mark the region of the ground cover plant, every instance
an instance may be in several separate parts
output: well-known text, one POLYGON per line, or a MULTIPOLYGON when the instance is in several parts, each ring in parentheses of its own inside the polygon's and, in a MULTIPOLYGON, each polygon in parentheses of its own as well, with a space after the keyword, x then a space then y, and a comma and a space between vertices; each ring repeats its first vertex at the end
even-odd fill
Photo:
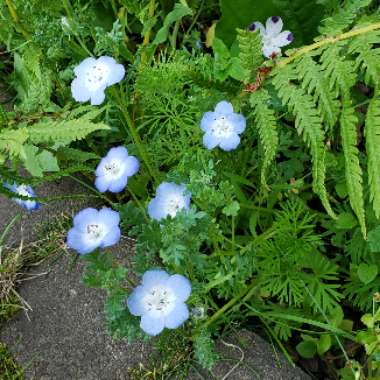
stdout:
POLYGON ((380 17, 378 4, 372 0, 258 1, 135 1, 131 0, 77 1, 7 0, 0 3, 2 57, 2 72, 17 101, 13 111, 0 113, 1 191, 31 210, 46 201, 33 192, 34 185, 72 175, 103 201, 104 209, 86 208, 77 214, 67 235, 67 245, 88 262, 84 284, 107 290, 105 309, 111 335, 130 339, 160 335, 151 341, 163 347, 177 340, 204 367, 211 368, 215 362, 214 340, 233 326, 261 326, 277 343, 290 360, 320 357, 316 378, 375 379, 380 377, 379 293, 380 183, 379 148, 380 109, 379 86, 380 62, 380 17), (122 267, 104 248, 117 244, 122 233, 135 240, 134 268, 122 267), (31 175, 27 178, 19 176, 21 167, 31 175))

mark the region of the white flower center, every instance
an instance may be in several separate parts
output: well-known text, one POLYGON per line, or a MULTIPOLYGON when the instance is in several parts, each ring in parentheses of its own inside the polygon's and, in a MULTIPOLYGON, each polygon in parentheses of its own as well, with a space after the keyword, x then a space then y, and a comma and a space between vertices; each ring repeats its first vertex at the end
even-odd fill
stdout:
POLYGON ((95 91, 101 87, 106 83, 109 73, 109 69, 106 65, 99 63, 95 63, 86 71, 85 75, 86 87, 92 91, 95 91))
POLYGON ((107 176, 107 174, 113 177, 117 177, 120 173, 121 171, 121 167, 120 162, 118 162, 112 161, 114 162, 107 163, 104 167, 106 174, 107 176))
POLYGON ((25 196, 30 197, 30 195, 26 185, 21 185, 16 188, 17 195, 18 194, 22 196, 25 196))
POLYGON ((166 315, 174 308, 175 304, 176 298, 172 290, 162 285, 158 285, 151 288, 142 299, 142 303, 144 304, 145 308, 148 312, 152 312, 166 315))
POLYGON ((178 211, 185 207, 185 201, 183 196, 177 195, 173 195, 168 199, 167 199, 165 207, 166 213, 172 217, 174 217, 178 211))
POLYGON ((216 118, 211 128, 211 132, 217 137, 222 138, 226 138, 230 136, 234 131, 233 125, 223 116, 222 117, 216 118))
POLYGON ((262 39, 263 43, 263 45, 268 46, 275 46, 274 39, 275 41, 276 36, 271 35, 267 35, 265 34, 262 39))
POLYGON ((102 237, 103 237, 104 232, 102 226, 101 226, 97 224, 89 224, 86 229, 88 237, 92 240, 96 240, 101 238, 102 237))

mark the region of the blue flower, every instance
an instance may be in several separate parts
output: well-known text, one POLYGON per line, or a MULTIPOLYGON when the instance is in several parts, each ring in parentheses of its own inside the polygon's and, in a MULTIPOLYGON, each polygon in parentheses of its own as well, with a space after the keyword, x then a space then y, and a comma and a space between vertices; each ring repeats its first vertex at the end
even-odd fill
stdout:
POLYGON ((95 185, 100 192, 104 192, 108 190, 115 193, 122 191, 126 187, 129 177, 137 173, 139 169, 139 161, 133 156, 129 156, 126 148, 122 146, 119 147, 111 148, 105 157, 100 162, 95 171, 96 176, 95 185))
POLYGON ((151 218, 159 221, 160 220, 170 215, 173 219, 177 212, 183 209, 189 209, 191 196, 189 193, 186 193, 186 187, 184 184, 178 185, 174 183, 164 182, 157 187, 156 193, 156 197, 151 200, 148 206, 148 213, 151 218))
POLYGON ((71 91, 74 99, 79 102, 85 102, 90 100, 92 105, 101 105, 106 97, 104 92, 106 88, 121 81, 126 73, 123 65, 117 63, 112 57, 107 56, 103 56, 96 59, 91 57, 87 58, 74 68, 74 72, 76 77, 71 84, 71 91))
POLYGON ((289 44, 293 41, 293 34, 289 31, 285 31, 281 32, 283 27, 283 23, 282 19, 278 16, 273 16, 268 18, 266 22, 266 28, 259 22, 255 22, 250 25, 249 30, 254 31, 259 30, 262 38, 263 48, 263 55, 268 58, 272 57, 276 55, 281 54, 281 47, 285 46, 289 44))
POLYGON ((201 121, 201 128, 205 133, 203 137, 203 143, 208 149, 212 149, 218 146, 225 151, 229 151, 234 149, 240 144, 240 138, 239 134, 243 133, 246 127, 246 120, 244 116, 234 112, 231 103, 225 101, 221 101, 216 106, 214 112, 206 112, 201 121))
POLYGON ((185 302, 189 297, 191 293, 191 285, 188 279, 181 275, 176 274, 171 276, 166 272, 162 270, 149 270, 143 275, 142 284, 136 287, 128 298, 127 303, 128 308, 132 315, 137 316, 141 316, 140 327, 149 335, 154 336, 162 332, 164 328, 174 329, 180 327, 189 317, 189 313, 188 308, 185 302))
MULTIPOLYGON (((12 192, 22 196, 33 198, 37 197, 31 186, 23 184, 19 185, 18 185, 14 182, 12 186, 8 183, 4 183, 4 186, 12 192)), ((31 211, 39 209, 40 205, 39 203, 34 200, 26 200, 18 198, 14 197, 16 198, 12 198, 16 203, 28 210, 31 211)))
POLYGON ((87 254, 93 251, 97 248, 102 248, 114 245, 119 241, 121 234, 119 226, 120 218, 119 213, 108 208, 102 208, 99 211, 93 208, 85 208, 75 215, 72 228, 68 231, 67 240, 67 245, 71 248, 75 250, 80 254, 87 254))

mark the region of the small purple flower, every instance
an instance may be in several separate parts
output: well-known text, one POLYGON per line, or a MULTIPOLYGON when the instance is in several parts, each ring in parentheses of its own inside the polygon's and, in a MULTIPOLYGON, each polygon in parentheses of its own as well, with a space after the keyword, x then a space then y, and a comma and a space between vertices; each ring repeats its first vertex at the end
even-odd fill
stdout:
POLYGON ((259 29, 262 39, 263 47, 263 53, 265 57, 269 58, 273 56, 281 53, 281 47, 285 46, 289 44, 293 41, 293 34, 289 31, 285 31, 281 32, 283 27, 283 23, 282 19, 278 16, 273 16, 267 19, 265 28, 260 22, 255 22, 250 25, 248 29, 252 31, 259 29))
POLYGON ((150 270, 144 273, 142 280, 142 284, 137 286, 130 295, 127 300, 127 306, 131 314, 135 316, 141 316, 140 327, 148 334, 152 336, 158 335, 164 328, 175 329, 181 326, 189 317, 189 313, 188 308, 185 302, 189 297, 191 293, 191 283, 187 278, 179 274, 171 275, 162 270, 150 270))
MULTIPOLYGON (((31 186, 23 184, 19 185, 15 184, 14 182, 12 186, 8 183, 4 183, 4 187, 8 189, 12 192, 19 195, 27 197, 33 198, 37 197, 31 186)), ((12 198, 17 204, 26 209, 29 211, 38 210, 40 206, 40 204, 34 200, 26 200, 15 197, 13 198, 12 198)))
POLYGON ((115 193, 122 191, 126 186, 128 181, 128 177, 132 176, 138 172, 139 168, 139 162, 136 157, 128 155, 128 151, 125 147, 121 146, 119 147, 111 148, 105 157, 100 162, 95 171, 96 176, 95 185, 100 192, 104 192, 108 190, 115 193))
POLYGON ((240 144, 240 138, 239 134, 243 133, 246 127, 246 120, 244 116, 234 112, 231 103, 225 101, 221 101, 216 106, 214 111, 205 113, 201 121, 201 128, 205 133, 203 137, 203 143, 208 149, 212 149, 218 146, 225 151, 229 151, 234 149, 240 144))
POLYGON ((71 84, 71 90, 73 98, 79 102, 85 102, 90 100, 91 105, 101 105, 106 97, 104 92, 106 88, 121 81, 126 73, 123 65, 117 63, 112 57, 106 56, 102 56, 97 59, 90 57, 82 61, 74 70, 76 77, 71 84))
POLYGON ((189 209, 191 196, 189 193, 186 193, 186 186, 182 184, 178 185, 174 183, 162 182, 158 187, 156 191, 156 197, 151 200, 148 206, 148 213, 151 218, 159 221, 160 220, 170 215, 173 219, 179 210, 185 209, 189 209))
POLYGON ((68 231, 67 240, 67 245, 71 248, 75 250, 80 254, 87 254, 93 251, 97 248, 103 248, 114 245, 120 240, 121 233, 119 226, 120 218, 119 213, 110 209, 105 207, 99 210, 92 208, 85 208, 75 215, 72 228, 68 231))

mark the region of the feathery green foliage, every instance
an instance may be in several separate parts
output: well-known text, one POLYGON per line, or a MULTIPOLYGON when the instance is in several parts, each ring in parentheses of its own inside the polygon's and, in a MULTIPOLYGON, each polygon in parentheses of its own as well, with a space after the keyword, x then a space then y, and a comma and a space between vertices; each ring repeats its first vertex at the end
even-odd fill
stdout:
POLYGON ((269 94, 264 90, 250 95, 250 103, 253 108, 255 119, 255 126, 258 130, 261 142, 263 146, 263 157, 261 173, 261 182, 263 186, 266 186, 266 172, 275 158, 278 147, 278 141, 277 124, 274 112, 268 105, 270 98, 269 94))

